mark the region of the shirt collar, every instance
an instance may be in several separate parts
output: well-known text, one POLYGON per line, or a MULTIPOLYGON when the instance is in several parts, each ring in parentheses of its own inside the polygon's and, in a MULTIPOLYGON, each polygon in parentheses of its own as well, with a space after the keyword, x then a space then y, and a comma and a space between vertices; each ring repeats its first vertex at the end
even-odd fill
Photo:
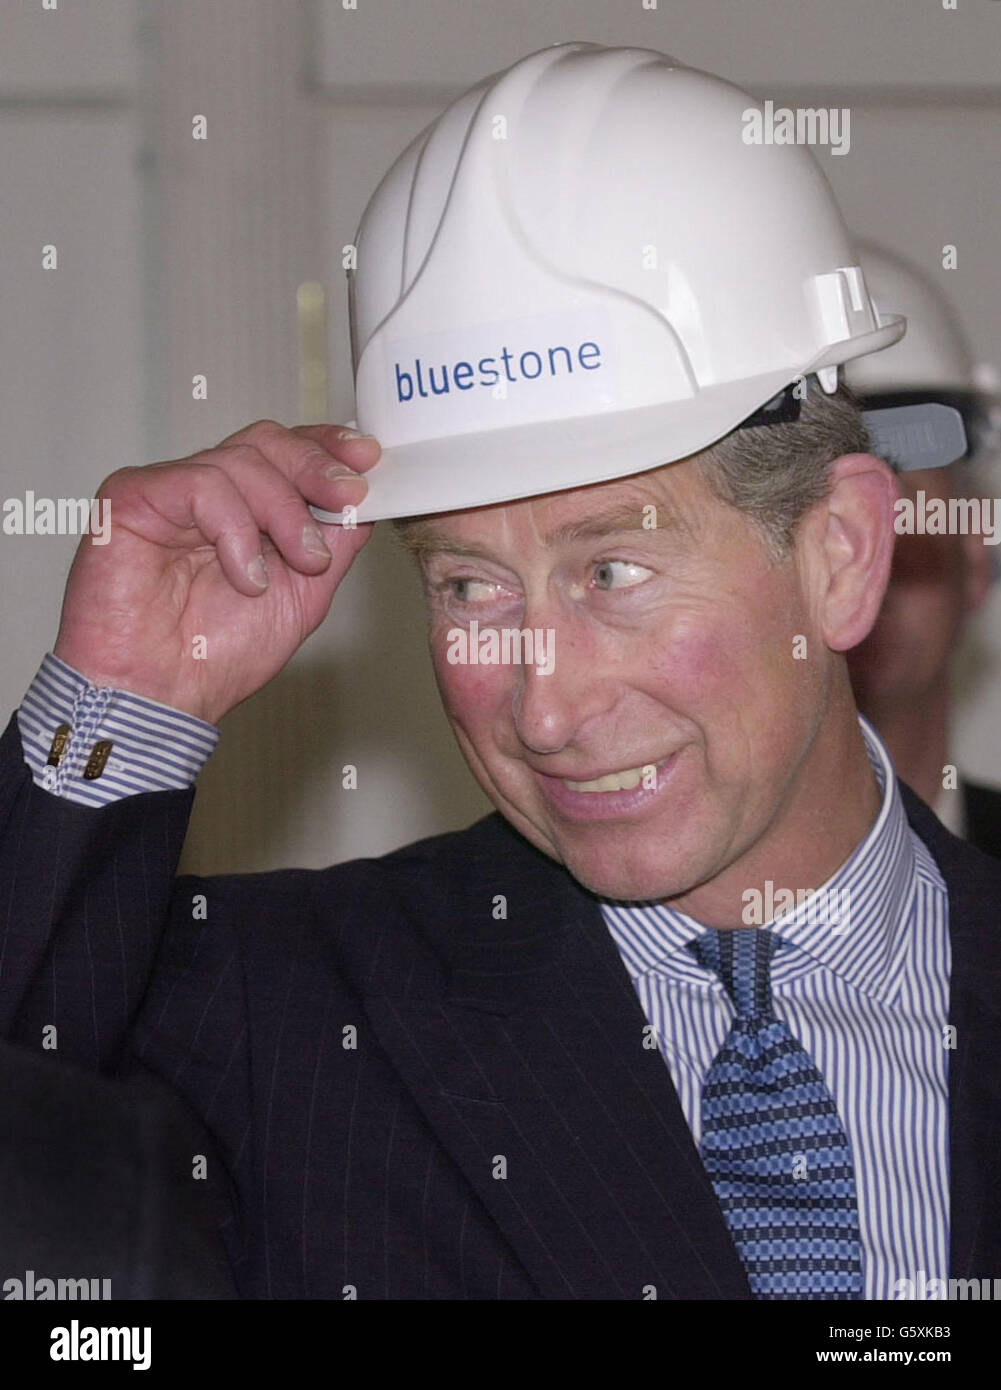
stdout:
MULTIPOLYGON (((907 924, 917 880, 914 843, 888 751, 872 725, 859 714, 859 724, 882 796, 880 810, 866 835, 842 865, 813 895, 790 908, 779 892, 786 885, 773 885, 770 897, 747 900, 748 915, 760 907, 760 918, 747 924, 767 925, 785 944, 775 962, 774 979, 793 979, 823 964, 855 987, 888 1001, 900 984, 906 960, 907 924)), ((629 904, 601 900, 601 910, 632 978, 655 972, 704 983, 705 974, 685 945, 706 928, 697 920, 665 904, 629 904)))

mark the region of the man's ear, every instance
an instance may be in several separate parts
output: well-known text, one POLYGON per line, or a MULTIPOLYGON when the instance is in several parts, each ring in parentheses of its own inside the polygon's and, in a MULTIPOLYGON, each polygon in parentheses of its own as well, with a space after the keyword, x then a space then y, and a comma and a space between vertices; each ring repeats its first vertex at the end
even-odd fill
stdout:
POLYGON ((885 462, 867 453, 840 456, 830 467, 830 494, 804 519, 804 540, 813 607, 821 633, 830 651, 847 651, 862 642, 876 621, 890 576, 895 539, 894 506, 901 493, 895 473, 885 462))
POLYGON ((992 556, 982 535, 971 530, 967 534, 959 536, 963 554, 963 600, 964 614, 968 616, 979 609, 985 601, 993 584, 992 556))

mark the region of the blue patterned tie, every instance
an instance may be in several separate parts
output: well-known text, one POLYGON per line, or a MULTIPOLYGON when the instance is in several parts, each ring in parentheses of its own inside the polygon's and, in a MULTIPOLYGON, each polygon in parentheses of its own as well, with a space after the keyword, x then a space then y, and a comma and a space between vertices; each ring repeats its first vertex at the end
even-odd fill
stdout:
POLYGON ((704 1081, 702 1104, 702 1157, 749 1278, 752 1293, 759 1299, 859 1299, 863 1290, 856 1191, 851 1150, 830 1092, 811 1059, 772 1009, 770 963, 779 941, 771 930, 752 928, 709 931, 688 944, 700 964, 717 975, 737 1009, 733 1024, 704 1081))

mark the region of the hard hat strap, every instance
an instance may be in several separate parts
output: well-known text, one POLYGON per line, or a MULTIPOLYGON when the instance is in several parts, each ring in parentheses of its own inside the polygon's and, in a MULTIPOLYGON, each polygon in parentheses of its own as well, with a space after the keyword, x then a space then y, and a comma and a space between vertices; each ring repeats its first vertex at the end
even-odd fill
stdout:
MULTIPOLYGON (((866 396, 863 401, 863 418, 877 454, 887 458, 904 471, 948 466, 964 456, 978 435, 982 408, 973 393, 942 391, 910 391, 866 396)), ((803 394, 801 387, 802 378, 797 378, 738 425, 737 430, 794 422, 800 418, 803 394)))
POLYGON ((738 425, 736 429, 740 430, 793 422, 800 418, 802 402, 802 397, 796 391, 800 379, 790 383, 738 425))

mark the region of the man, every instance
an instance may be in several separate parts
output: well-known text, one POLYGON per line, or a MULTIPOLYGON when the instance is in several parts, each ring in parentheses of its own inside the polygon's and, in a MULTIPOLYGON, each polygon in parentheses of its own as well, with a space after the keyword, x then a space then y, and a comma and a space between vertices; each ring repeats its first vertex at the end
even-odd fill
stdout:
POLYGON ((952 311, 937 287, 901 258, 873 245, 858 247, 866 279, 875 301, 904 310, 909 323, 905 338, 887 351, 856 360, 846 369, 847 384, 864 403, 878 406, 937 400, 963 410, 972 455, 948 469, 923 469, 907 473, 905 487, 915 524, 903 512, 898 525, 912 526, 898 535, 891 579, 880 615, 868 636, 848 657, 858 706, 884 737, 898 773, 933 809, 947 827, 991 854, 1001 854, 1001 792, 968 778, 959 778, 950 746, 951 705, 950 669, 954 652, 967 618, 984 604, 991 586, 993 512, 985 514, 988 525, 970 525, 970 509, 960 513, 966 533, 954 527, 939 531, 925 514, 929 506, 947 509, 951 499, 965 498, 979 519, 982 481, 978 473, 996 447, 997 402, 982 384, 988 369, 978 368, 952 311))
POLYGON ((857 719, 844 657, 875 621, 891 564, 896 483, 837 381, 837 364, 899 338, 903 321, 874 312, 828 188, 805 150, 744 142, 746 93, 650 52, 571 43, 536 53, 463 96, 401 156, 375 194, 361 227, 351 309, 358 420, 377 434, 260 422, 195 457, 111 475, 112 541, 77 552, 54 650, 2 741, 5 875, 17 967, 4 981, 10 1032, 29 1041, 54 1013, 67 1046, 92 1067, 143 1066, 170 1080, 214 1133, 240 1196, 230 1252, 246 1296, 345 1298, 886 1298, 909 1282, 988 1273, 998 1262, 996 933, 1001 867, 953 839, 894 775, 879 738, 857 719), (393 517, 419 561, 429 609, 431 650, 445 708, 471 769, 499 811, 464 831, 326 870, 173 881, 198 770, 223 714, 272 677, 321 619, 374 519, 393 517), (306 504, 342 523, 315 528, 306 504))

